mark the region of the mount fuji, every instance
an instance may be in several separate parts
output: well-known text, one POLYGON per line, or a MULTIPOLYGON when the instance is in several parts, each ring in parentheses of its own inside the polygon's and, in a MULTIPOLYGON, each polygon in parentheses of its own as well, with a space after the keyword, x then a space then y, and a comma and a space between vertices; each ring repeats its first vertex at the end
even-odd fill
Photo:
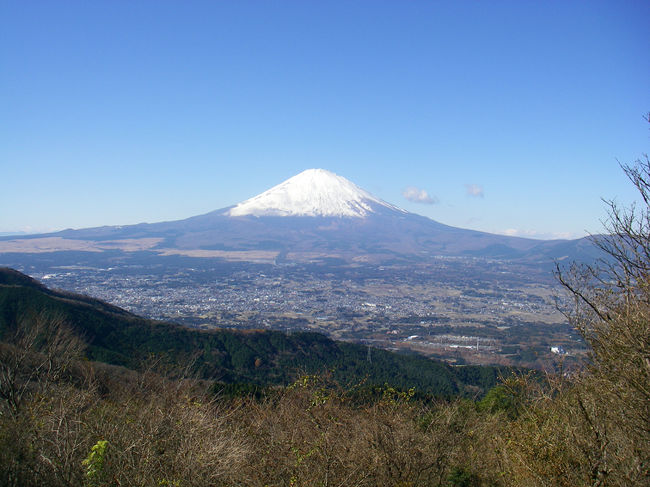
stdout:
POLYGON ((323 217, 363 218, 371 214, 387 210, 405 213, 406 212, 375 197, 346 179, 329 171, 322 169, 309 169, 258 195, 239 204, 225 212, 228 216, 298 216, 323 217))
POLYGON ((374 196, 343 177, 322 169, 309 169, 256 196, 230 207, 178 221, 122 226, 108 226, 21 237, 0 237, 0 254, 66 252, 116 252, 129 255, 174 255, 232 260, 279 263, 324 261, 385 264, 400 262, 425 262, 440 256, 482 257, 545 263, 560 259, 581 259, 593 255, 592 245, 587 239, 544 241, 506 236, 452 227, 401 209, 374 196))

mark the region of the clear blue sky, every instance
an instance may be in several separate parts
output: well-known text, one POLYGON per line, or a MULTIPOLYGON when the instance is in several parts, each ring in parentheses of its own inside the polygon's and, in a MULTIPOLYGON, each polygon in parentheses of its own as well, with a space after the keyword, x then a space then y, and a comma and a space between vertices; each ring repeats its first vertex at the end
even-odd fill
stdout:
POLYGON ((179 219, 235 204, 307 168, 320 167, 334 171, 389 202, 447 224, 493 232, 537 236, 582 236, 585 230, 597 232, 605 215, 602 197, 629 203, 635 196, 616 162, 631 162, 649 149, 650 126, 641 117, 650 110, 649 1, 480 1, 191 1, 1 1, 0 10, 0 232, 49 230, 179 219))

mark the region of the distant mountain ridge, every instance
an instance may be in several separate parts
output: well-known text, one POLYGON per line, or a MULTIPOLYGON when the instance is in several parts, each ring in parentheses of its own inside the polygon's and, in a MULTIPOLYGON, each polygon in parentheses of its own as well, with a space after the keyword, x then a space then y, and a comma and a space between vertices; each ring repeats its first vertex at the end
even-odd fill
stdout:
POLYGON ((274 263, 315 261, 329 259, 351 263, 389 264, 396 262, 426 262, 438 256, 455 256, 509 259, 549 263, 555 260, 592 258, 599 253, 588 239, 544 241, 500 235, 452 227, 401 209, 374 196, 342 177, 322 169, 309 169, 254 197, 233 206, 183 220, 122 226, 108 226, 21 237, 0 237, 0 253, 41 253, 67 251, 95 252, 118 251, 134 253, 143 251, 162 256, 176 255, 274 263))

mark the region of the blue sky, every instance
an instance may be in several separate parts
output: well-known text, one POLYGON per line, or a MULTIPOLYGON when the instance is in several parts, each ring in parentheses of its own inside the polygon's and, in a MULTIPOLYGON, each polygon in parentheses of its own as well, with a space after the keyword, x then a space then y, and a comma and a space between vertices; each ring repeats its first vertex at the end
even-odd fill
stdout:
POLYGON ((636 197, 616 161, 631 162, 648 151, 650 131, 642 116, 650 110, 650 51, 647 35, 650 1, 443 2, 405 1, 104 1, 1 1, 0 6, 0 232, 50 230, 180 219, 235 204, 305 169, 319 166, 336 172, 391 203, 453 226, 542 238, 582 236, 585 231, 597 232, 606 213, 601 198, 616 198, 625 205, 636 197))

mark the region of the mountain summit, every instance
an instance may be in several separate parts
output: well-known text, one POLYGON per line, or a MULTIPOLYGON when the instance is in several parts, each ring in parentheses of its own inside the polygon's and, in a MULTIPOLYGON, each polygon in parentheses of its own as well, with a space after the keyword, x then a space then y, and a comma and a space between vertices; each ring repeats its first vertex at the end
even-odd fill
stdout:
POLYGON ((224 213, 229 216, 305 216, 363 218, 372 213, 376 213, 381 209, 387 209, 404 213, 405 211, 387 203, 364 190, 345 178, 334 173, 323 169, 308 169, 268 190, 233 207, 224 213))
POLYGON ((309 169, 252 198, 235 205, 177 221, 91 228, 23 237, 0 237, 0 255, 70 252, 69 256, 82 255, 96 260, 101 253, 106 256, 106 266, 114 265, 113 259, 126 259, 138 263, 141 258, 180 256, 195 258, 211 258, 279 264, 295 262, 333 262, 389 264, 399 262, 426 262, 441 256, 483 257, 501 259, 517 259, 533 262, 550 262, 566 258, 573 259, 586 256, 586 247, 594 247, 587 241, 542 241, 505 236, 452 227, 413 213, 409 213, 374 196, 343 177, 322 169, 309 169))

